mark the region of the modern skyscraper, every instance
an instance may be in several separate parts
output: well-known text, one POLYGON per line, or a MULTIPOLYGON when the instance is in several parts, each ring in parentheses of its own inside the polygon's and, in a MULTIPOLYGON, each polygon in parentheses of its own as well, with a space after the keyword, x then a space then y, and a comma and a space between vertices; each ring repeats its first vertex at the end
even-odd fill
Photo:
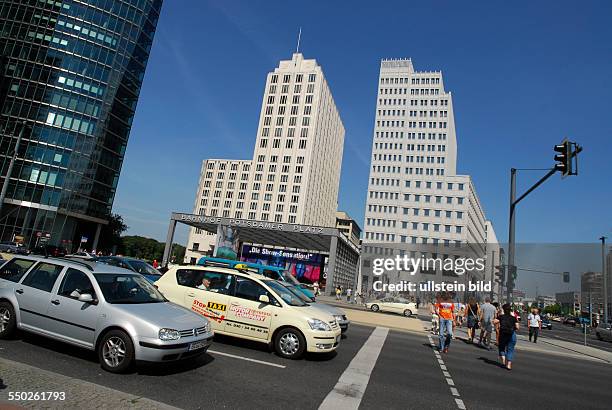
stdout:
POLYGON ((485 216, 470 176, 456 174, 457 146, 452 97, 445 89, 441 71, 415 71, 411 59, 396 59, 381 61, 370 171, 364 223, 364 243, 399 244, 425 244, 439 247, 440 255, 449 252, 446 248, 467 245, 475 255, 484 256, 487 237, 485 216))
MULTIPOLYGON (((305 59, 301 53, 294 53, 291 60, 281 61, 278 67, 268 73, 262 102, 258 130, 252 160, 205 160, 202 167, 194 209, 195 214, 233 218, 334 227, 345 131, 326 79, 321 68, 314 59, 305 59)), ((188 243, 188 250, 196 247, 199 252, 186 254, 187 260, 214 245, 215 236, 192 227, 188 243)))
POLYGON ((77 246, 84 236, 88 248, 94 247, 102 225, 108 222, 142 82, 163 0, 70 0, 56 1, 30 0, 17 2, 0 1, 0 47, 2 83, 0 89, 0 156, 3 183, 24 121, 28 124, 23 133, 0 216, 0 235, 2 240, 10 240, 16 236, 22 236, 28 245, 33 246, 40 237, 49 239, 51 243, 77 246))

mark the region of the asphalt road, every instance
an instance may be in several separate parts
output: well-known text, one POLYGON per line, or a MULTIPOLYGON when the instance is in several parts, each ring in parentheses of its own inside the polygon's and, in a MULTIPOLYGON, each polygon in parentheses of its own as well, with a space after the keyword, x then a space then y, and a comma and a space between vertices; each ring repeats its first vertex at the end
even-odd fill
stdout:
MULTIPOLYGON (((216 338, 210 353, 196 361, 168 366, 140 366, 131 374, 115 375, 102 371, 93 353, 31 335, 21 335, 16 340, 0 341, 0 356, 9 359, 187 409, 212 408, 231 408, 270 409, 279 408, 316 409, 331 391, 374 330, 370 327, 353 325, 336 353, 323 356, 311 355, 302 360, 290 361, 278 357, 261 345, 225 337, 216 338)), ((524 351, 517 354, 512 373, 495 365, 496 354, 458 340, 454 341, 449 354, 442 354, 439 362, 426 334, 409 333, 390 330, 387 335, 362 398, 360 409, 400 409, 413 408, 434 409, 480 408, 485 409, 546 408, 609 408, 612 398, 608 383, 612 378, 612 365, 587 359, 564 358, 544 352, 524 351)), ((7 386, 16 389, 23 390, 23 386, 7 386)))

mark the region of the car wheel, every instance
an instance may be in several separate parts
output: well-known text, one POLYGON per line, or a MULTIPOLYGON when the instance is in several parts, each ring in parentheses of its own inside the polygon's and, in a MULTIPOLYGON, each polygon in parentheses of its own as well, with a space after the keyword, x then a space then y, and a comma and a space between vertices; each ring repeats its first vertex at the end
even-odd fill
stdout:
POLYGON ((302 356, 306 348, 306 340, 300 331, 294 328, 287 328, 278 332, 275 339, 275 351, 282 357, 290 359, 297 359, 302 356))
POLYGON ((101 366, 104 370, 114 373, 121 373, 127 371, 132 365, 134 361, 134 349, 132 341, 128 334, 121 330, 112 330, 105 334, 98 346, 98 355, 101 366))
POLYGON ((373 304, 371 307, 371 309, 374 313, 375 312, 379 311, 379 306, 377 304, 373 304))
POLYGON ((16 321, 15 312, 13 307, 11 303, 7 302, 0 302, 0 339, 4 339, 9 338, 14 334, 16 327, 16 321))
POLYGON ((602 341, 603 339, 600 333, 598 332, 596 332, 596 336, 598 340, 602 341))
POLYGON ((403 313, 405 317, 410 317, 412 315, 412 311, 409 309, 405 309, 403 313))

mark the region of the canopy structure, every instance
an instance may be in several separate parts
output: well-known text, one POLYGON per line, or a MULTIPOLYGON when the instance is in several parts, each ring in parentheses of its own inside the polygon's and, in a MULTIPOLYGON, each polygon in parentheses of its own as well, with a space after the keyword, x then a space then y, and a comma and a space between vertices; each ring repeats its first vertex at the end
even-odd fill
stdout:
POLYGON ((359 249, 351 242, 337 228, 271 222, 267 221, 249 220, 173 212, 171 216, 163 257, 162 266, 167 266, 170 254, 177 222, 216 234, 219 226, 230 226, 238 229, 240 242, 259 245, 288 248, 328 254, 327 281, 326 292, 332 294, 335 286, 349 287, 354 288, 357 282, 359 253, 359 249))

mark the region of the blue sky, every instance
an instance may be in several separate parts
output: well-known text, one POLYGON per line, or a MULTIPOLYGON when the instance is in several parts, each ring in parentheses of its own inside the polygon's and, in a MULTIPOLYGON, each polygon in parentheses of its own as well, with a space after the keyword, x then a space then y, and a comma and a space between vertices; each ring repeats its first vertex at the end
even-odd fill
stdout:
MULTIPOLYGON (((339 204, 362 225, 373 130, 379 62, 382 58, 411 57, 416 70, 442 70, 446 87, 453 95, 458 144, 458 173, 472 175, 487 217, 492 220, 500 241, 507 240, 509 168, 546 168, 553 165, 553 146, 567 136, 585 146, 580 158, 580 176, 563 179, 556 175, 521 204, 517 214, 517 240, 524 242, 595 242, 602 233, 612 237, 612 121, 612 24, 612 1, 548 1, 526 2, 486 1, 367 1, 211 1, 165 0, 129 143, 113 210, 123 216, 130 228, 128 232, 164 240, 171 211, 192 211, 201 162, 205 158, 251 159, 266 74, 282 59, 289 59, 295 48, 298 27, 302 27, 301 50, 307 58, 316 58, 324 70, 346 129, 339 204)), ((520 172, 519 192, 545 172, 520 172)), ((180 229, 176 239, 186 242, 186 229, 180 229)))

